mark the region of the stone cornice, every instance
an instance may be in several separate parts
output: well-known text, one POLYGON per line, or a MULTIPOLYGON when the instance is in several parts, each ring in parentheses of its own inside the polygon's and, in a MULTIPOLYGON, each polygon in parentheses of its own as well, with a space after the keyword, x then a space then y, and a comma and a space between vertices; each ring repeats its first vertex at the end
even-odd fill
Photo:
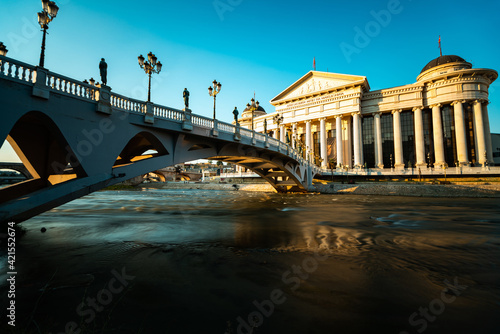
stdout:
POLYGON ((410 85, 384 89, 363 94, 363 100, 381 98, 393 95, 398 95, 402 93, 415 92, 422 92, 424 89, 424 85, 419 85, 412 84, 410 85))
POLYGON ((286 112, 299 109, 305 108, 309 108, 320 105, 329 104, 329 103, 338 102, 346 100, 351 100, 357 98, 361 98, 362 94, 358 92, 349 94, 340 93, 332 94, 335 96, 331 96, 325 95, 310 99, 302 99, 296 102, 279 104, 275 106, 277 108, 282 105, 291 105, 286 108, 280 109, 280 112, 286 112))

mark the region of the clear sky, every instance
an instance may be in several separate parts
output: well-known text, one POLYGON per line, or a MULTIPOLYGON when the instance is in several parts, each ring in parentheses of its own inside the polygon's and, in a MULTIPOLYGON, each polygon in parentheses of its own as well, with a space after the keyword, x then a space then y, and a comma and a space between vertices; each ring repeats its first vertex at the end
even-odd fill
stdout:
MULTIPOLYGON (((47 44, 45 67, 52 71, 74 78, 100 80, 98 66, 101 56, 108 62, 108 84, 116 93, 147 100, 147 77, 137 64, 137 56, 152 51, 163 64, 163 71, 154 77, 152 99, 155 103, 183 109, 182 90, 187 87, 191 94, 190 106, 194 113, 212 117, 213 101, 206 90, 214 79, 222 83, 222 90, 217 99, 217 119, 232 121, 232 111, 236 105, 241 112, 254 94, 268 112, 275 112, 268 101, 312 69, 314 56, 318 70, 367 76, 372 90, 414 83, 422 68, 431 60, 439 56, 438 37, 442 38, 443 54, 455 54, 472 63, 474 67, 500 70, 500 45, 498 41, 500 4, 499 0, 453 1, 405 0, 371 0, 343 1, 321 0, 297 1, 232 0, 150 1, 141 3, 125 0, 59 0, 60 13, 50 26, 47 44), (370 33, 364 40, 359 38, 359 30, 370 33)), ((42 36, 36 18, 36 13, 41 10, 41 2, 33 0, 8 1, 1 0, 0 39, 9 49, 8 56, 34 65, 38 64, 42 36)), ((492 132, 500 134, 500 79, 490 87, 490 122, 492 132)), ((4 148, 0 153, 0 161, 10 160, 4 148)))

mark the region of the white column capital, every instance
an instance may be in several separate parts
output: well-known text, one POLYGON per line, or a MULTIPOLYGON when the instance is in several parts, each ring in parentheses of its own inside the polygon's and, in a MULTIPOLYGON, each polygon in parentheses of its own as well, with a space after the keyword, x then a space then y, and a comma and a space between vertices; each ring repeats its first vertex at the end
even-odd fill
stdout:
POLYGON ((453 106, 457 105, 458 104, 462 104, 466 103, 466 100, 457 100, 455 101, 454 101, 450 104, 453 106))
POLYGON ((422 110, 425 108, 422 106, 416 106, 418 107, 414 107, 412 110, 412 112, 414 112, 418 110, 422 110))
POLYGON ((352 112, 351 115, 352 116, 354 117, 356 115, 361 116, 361 112, 357 111, 358 112, 352 112))
POLYGON ((375 118, 376 116, 380 117, 382 114, 383 113, 379 111, 377 112, 372 113, 372 114, 375 118))
POLYGON ((480 104, 487 103, 488 105, 489 101, 482 99, 478 99, 471 102, 474 104, 480 104))
POLYGON ((342 115, 334 115, 333 117, 336 119, 340 119, 344 116, 342 115))
POLYGON ((305 122, 306 124, 309 123, 309 124, 313 121, 309 119, 310 120, 306 120, 305 122))
POLYGON ((436 107, 437 107, 441 108, 442 106, 442 104, 438 103, 439 104, 430 105, 429 108, 433 108, 432 109, 436 107))
POLYGON ((395 109, 394 111, 393 109, 391 113, 393 114, 397 113, 401 113, 402 111, 402 109, 395 109))
POLYGON ((327 118, 325 117, 323 117, 318 119, 321 121, 326 121, 327 118))

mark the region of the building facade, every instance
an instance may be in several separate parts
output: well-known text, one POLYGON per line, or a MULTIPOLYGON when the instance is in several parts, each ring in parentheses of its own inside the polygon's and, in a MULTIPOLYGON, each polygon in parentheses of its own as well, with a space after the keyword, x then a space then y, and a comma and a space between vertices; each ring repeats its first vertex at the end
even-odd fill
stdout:
MULTIPOLYGON (((371 91, 367 78, 360 76, 311 71, 270 101, 276 109, 276 113, 253 115, 253 127, 258 131, 265 132, 299 149, 305 157, 325 168, 387 168, 402 169, 412 167, 428 167, 441 168, 457 166, 485 166, 494 162, 488 114, 488 90, 491 83, 497 79, 499 73, 490 69, 477 69, 458 56, 442 56, 428 63, 422 70, 415 83, 393 88, 371 91)), ((240 119, 241 126, 251 128, 251 118, 240 119)))

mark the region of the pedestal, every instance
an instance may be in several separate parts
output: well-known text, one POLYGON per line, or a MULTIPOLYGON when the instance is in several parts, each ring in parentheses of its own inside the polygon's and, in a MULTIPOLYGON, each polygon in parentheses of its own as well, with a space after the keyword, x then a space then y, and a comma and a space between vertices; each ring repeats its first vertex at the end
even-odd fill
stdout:
POLYGON ((183 109, 184 114, 183 117, 182 129, 187 131, 191 131, 193 130, 192 119, 192 111, 188 108, 184 108, 186 109, 183 109))
POLYGON ((111 99, 111 90, 110 86, 102 85, 97 92, 96 97, 97 102, 98 100, 97 111, 98 112, 99 112, 107 114, 112 114, 111 99))
POLYGON ((44 68, 40 67, 36 67, 35 79, 33 88, 32 95, 38 97, 49 100, 50 94, 50 88, 47 86, 46 81, 47 83, 48 70, 44 68))
POLYGON ((145 117, 144 121, 145 123, 154 124, 153 104, 152 102, 151 102, 147 102, 146 105, 146 110, 145 117))

